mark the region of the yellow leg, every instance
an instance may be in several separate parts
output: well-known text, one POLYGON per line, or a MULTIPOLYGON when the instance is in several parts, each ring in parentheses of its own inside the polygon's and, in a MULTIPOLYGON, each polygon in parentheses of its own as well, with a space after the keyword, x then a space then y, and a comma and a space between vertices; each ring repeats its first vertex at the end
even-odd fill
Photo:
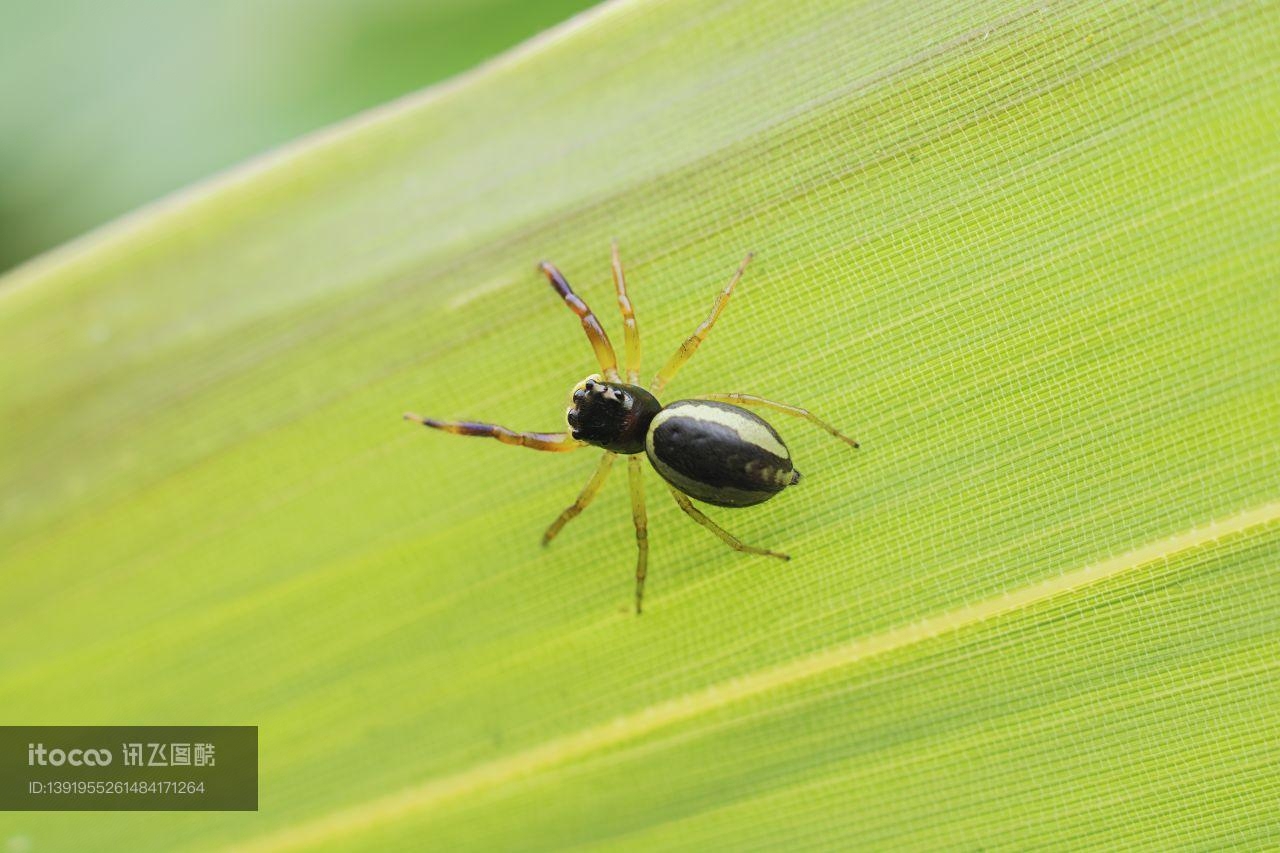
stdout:
POLYGON ((633 520, 638 551, 635 575, 636 582, 635 593, 635 607, 637 616, 642 612, 642 602, 647 571, 648 547, 647 516, 643 493, 642 470, 640 455, 631 455, 628 468, 633 520))
POLYGON ((526 447, 537 450, 552 452, 566 452, 575 450, 587 444, 573 438, 569 433, 546 433, 516 432, 505 427, 493 424, 461 421, 455 422, 442 421, 425 417, 412 413, 405 413, 403 418, 427 427, 458 435, 490 437, 506 444, 526 447))
POLYGON ((716 298, 708 317, 681 345, 676 352, 656 376, 650 389, 655 395, 659 395, 668 383, 691 357, 708 335, 725 306, 750 261, 753 257, 753 253, 747 253, 736 272, 730 281, 716 298))
POLYGON ((601 458, 596 470, 573 504, 566 508, 545 531, 542 541, 543 546, 547 546, 566 524, 582 512, 592 501, 601 489, 609 474, 616 455, 612 452, 605 452, 601 458))
POLYGON ((606 333, 594 314, 584 301, 573 292, 566 279, 552 263, 542 261, 537 268, 544 273, 552 287, 562 298, 566 304, 579 318, 586 334, 593 348, 602 372, 607 380, 614 381, 619 380, 616 355, 606 333))
POLYGON ((805 419, 837 438, 855 448, 859 447, 858 442, 838 431, 834 427, 818 418, 806 409, 762 398, 754 395, 739 393, 722 393, 716 394, 699 395, 696 399, 726 402, 738 405, 759 407, 771 409, 789 415, 805 419))
POLYGON ((627 381, 632 384, 638 384, 641 359, 641 349, 640 338, 633 307, 626 292, 626 284, 623 268, 620 260, 617 241, 611 243, 611 253, 612 269, 618 304, 623 318, 625 334, 625 352, 627 375, 627 381))
POLYGON ((790 559, 789 555, 745 544, 722 528, 695 507, 687 496, 668 484, 668 487, 677 503, 683 511, 700 524, 710 530, 730 547, 737 551, 761 555, 771 556, 785 561, 790 559))

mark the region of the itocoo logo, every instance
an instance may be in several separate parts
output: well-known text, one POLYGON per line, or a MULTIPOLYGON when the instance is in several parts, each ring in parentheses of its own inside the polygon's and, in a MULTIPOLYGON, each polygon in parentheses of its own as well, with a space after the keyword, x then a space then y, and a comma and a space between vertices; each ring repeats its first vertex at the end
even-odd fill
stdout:
POLYGON ((47 750, 43 743, 28 743, 28 766, 38 766, 106 766, 112 763, 113 756, 109 749, 78 749, 64 750, 56 748, 47 750))

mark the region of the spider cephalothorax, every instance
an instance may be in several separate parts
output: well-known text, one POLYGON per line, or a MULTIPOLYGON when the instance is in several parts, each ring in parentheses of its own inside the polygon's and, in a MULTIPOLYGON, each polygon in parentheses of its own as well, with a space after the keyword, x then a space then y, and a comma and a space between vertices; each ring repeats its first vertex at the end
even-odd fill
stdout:
POLYGON ((626 383, 620 375, 615 351, 597 318, 554 266, 544 261, 538 267, 569 308, 578 316, 596 355, 601 370, 575 386, 566 416, 570 433, 519 432, 494 424, 464 421, 442 421, 406 413, 405 418, 431 428, 462 435, 489 436, 504 443, 561 453, 592 444, 605 450, 596 470, 573 504, 566 508, 542 535, 545 546, 592 501, 602 486, 618 453, 630 456, 628 470, 637 547, 635 609, 640 612, 647 569, 648 537, 640 454, 644 454, 666 482, 680 509, 737 551, 788 559, 788 554, 744 544, 697 509, 689 498, 720 506, 743 507, 764 502, 800 480, 783 440, 770 424, 742 406, 758 406, 805 419, 856 448, 858 444, 805 409, 743 393, 711 394, 662 406, 656 397, 694 353, 717 320, 752 256, 748 254, 727 286, 720 292, 708 317, 658 372, 648 390, 639 386, 640 338, 615 242, 612 253, 613 276, 626 333, 626 383))
POLYGON ((645 440, 650 423, 663 407, 653 395, 639 386, 603 381, 597 373, 577 384, 572 393, 572 404, 567 413, 567 420, 573 438, 616 453, 631 454, 644 452, 645 440))

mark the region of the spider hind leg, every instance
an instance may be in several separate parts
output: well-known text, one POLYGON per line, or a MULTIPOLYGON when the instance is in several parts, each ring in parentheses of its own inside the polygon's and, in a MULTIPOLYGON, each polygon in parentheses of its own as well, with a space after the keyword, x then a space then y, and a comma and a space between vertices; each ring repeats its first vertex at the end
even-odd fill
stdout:
POLYGON ((737 551, 765 556, 769 556, 786 561, 791 558, 788 554, 748 545, 721 527, 694 506, 690 498, 669 484, 667 484, 676 502, 684 512, 701 525, 710 530, 730 547, 737 551))
POLYGON ((651 392, 658 395, 692 356, 711 331, 754 255, 749 252, 745 257, 729 282, 716 297, 709 315, 682 344, 654 378, 650 388, 651 392))
POLYGON ((763 398, 756 395, 734 392, 699 395, 695 399, 723 402, 741 406, 749 406, 769 409, 791 416, 804 419, 856 449, 860 446, 856 440, 842 433, 804 408, 763 398))

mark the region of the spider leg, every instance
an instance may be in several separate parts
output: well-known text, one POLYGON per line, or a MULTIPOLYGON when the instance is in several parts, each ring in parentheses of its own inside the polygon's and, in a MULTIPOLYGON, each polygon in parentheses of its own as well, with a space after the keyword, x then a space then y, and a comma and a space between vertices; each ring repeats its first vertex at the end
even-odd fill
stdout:
POLYGON ((785 561, 790 559, 789 555, 784 553, 747 545, 726 531, 695 507, 687 496, 668 484, 670 490, 675 500, 682 510, 701 525, 710 530, 730 547, 737 551, 761 555, 771 556, 785 561))
POLYGON ((573 504, 566 508, 561 513, 546 530, 541 541, 544 546, 548 545, 566 524, 582 512, 593 500, 601 489, 611 470, 616 454, 612 452, 604 452, 597 468, 573 504))
POLYGON ((837 438, 855 448, 859 447, 858 442, 842 433, 804 408, 770 400, 754 395, 734 392, 700 395, 694 399, 726 402, 744 406, 752 406, 771 409, 792 416, 805 419, 837 438))
POLYGON ((642 470, 640 456, 632 455, 629 460, 628 468, 633 521, 635 529, 637 551, 635 601, 636 615, 642 613, 642 601, 647 571, 648 547, 647 516, 643 493, 642 470))
POLYGON ((680 346, 676 352, 654 378, 650 391, 656 395, 660 393, 686 362, 690 359, 701 343, 705 340, 728 301, 733 291, 753 257, 753 253, 747 253, 731 280, 717 296, 708 317, 680 346))
POLYGON ((632 384, 638 384, 641 359, 641 346, 639 332, 632 305, 627 294, 624 271, 620 260, 617 241, 611 242, 611 257, 613 278, 617 295, 617 301, 623 318, 625 334, 625 351, 627 375, 627 381, 632 384))
POLYGON ((536 450, 552 452, 567 452, 586 446, 586 443, 574 439, 567 433, 548 433, 518 432, 499 425, 465 421, 442 421, 425 417, 412 413, 405 413, 403 418, 427 427, 458 435, 490 437, 507 444, 527 447, 536 450))
POLYGON ((552 287, 563 299, 566 304, 580 319, 584 330, 593 348, 600 367, 606 379, 612 381, 618 381, 617 362, 616 355, 606 333, 595 315, 583 300, 573 292, 569 284, 560 271, 551 263, 544 261, 539 263, 538 269, 544 273, 552 287))

